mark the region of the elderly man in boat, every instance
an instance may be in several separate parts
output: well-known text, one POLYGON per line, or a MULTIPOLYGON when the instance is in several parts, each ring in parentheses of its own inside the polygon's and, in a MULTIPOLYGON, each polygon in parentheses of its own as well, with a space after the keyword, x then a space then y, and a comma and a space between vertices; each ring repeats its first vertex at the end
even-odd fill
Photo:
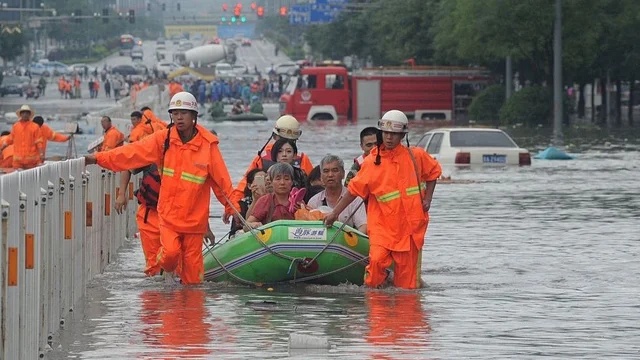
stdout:
MULTIPOLYGON (((320 166, 322 183, 324 184, 325 189, 311 198, 306 206, 310 209, 318 209, 323 210, 323 207, 330 212, 336 205, 348 190, 343 186, 343 182, 345 175, 344 163, 342 159, 335 155, 327 155, 321 161, 320 166)), ((347 206, 339 215, 338 220, 356 229, 365 234, 367 233, 367 218, 365 208, 362 198, 357 198, 347 206)))

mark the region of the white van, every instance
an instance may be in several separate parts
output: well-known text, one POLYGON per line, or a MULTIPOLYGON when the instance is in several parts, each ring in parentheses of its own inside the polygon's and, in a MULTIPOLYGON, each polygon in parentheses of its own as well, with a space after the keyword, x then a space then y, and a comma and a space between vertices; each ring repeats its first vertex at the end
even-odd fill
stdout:
POLYGON ((226 63, 216 63, 215 66, 215 75, 216 77, 221 76, 229 76, 233 75, 233 68, 230 64, 226 63))

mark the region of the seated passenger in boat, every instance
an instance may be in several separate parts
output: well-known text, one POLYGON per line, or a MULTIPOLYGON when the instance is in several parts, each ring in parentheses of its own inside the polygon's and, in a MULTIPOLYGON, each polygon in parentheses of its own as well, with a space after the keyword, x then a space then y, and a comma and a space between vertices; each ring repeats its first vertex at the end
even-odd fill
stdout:
MULTIPOLYGON (((307 205, 307 209, 318 209, 322 210, 322 207, 327 207, 327 210, 333 209, 339 201, 348 190, 343 184, 345 174, 344 163, 342 159, 335 155, 327 155, 322 160, 320 164, 321 172, 321 179, 325 189, 311 198, 307 205)), ((338 221, 345 223, 350 226, 357 229, 366 235, 367 231, 367 219, 365 206, 361 198, 357 198, 338 216, 338 221)))
POLYGON ((304 198, 304 202, 307 203, 315 195, 320 192, 324 190, 324 187, 321 179, 321 175, 320 166, 314 167, 308 177, 306 185, 307 191, 304 198))
POLYGON ((306 188, 307 182, 307 176, 303 170, 299 168, 298 164, 296 163, 297 153, 297 149, 296 142, 290 139, 280 138, 274 144, 271 150, 271 158, 275 160, 278 163, 286 163, 292 166, 293 170, 293 186, 299 189, 306 188))
POLYGON ((232 108, 231 113, 234 115, 239 115, 243 113, 244 113, 244 108, 243 104, 241 100, 237 100, 234 104, 232 108))
MULTIPOLYGON (((252 170, 246 175, 247 183, 244 193, 244 197, 239 201, 240 207, 240 214, 245 218, 252 213, 250 210, 258 199, 268 193, 268 189, 270 188, 270 181, 265 170, 258 168, 252 170)), ((236 217, 234 217, 231 224, 230 235, 231 236, 235 235, 235 233, 243 228, 242 224, 236 221, 236 217)))
MULTIPOLYGON (((290 204, 290 196, 293 185, 293 167, 286 163, 276 163, 269 168, 267 173, 271 181, 271 185, 273 188, 273 192, 259 198, 254 204, 252 210, 247 219, 247 224, 253 228, 278 220, 295 220, 294 214, 300 204, 290 204)), ((244 230, 249 232, 249 228, 245 226, 244 230)))

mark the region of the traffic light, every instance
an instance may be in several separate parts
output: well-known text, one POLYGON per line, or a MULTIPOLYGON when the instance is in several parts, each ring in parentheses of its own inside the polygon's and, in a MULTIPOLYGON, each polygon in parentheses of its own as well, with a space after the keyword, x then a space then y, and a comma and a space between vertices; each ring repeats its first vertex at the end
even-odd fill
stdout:
POLYGON ((227 3, 223 3, 222 6, 222 11, 225 12, 228 10, 228 5, 227 3))
POLYGON ((128 19, 129 19, 129 23, 134 24, 135 22, 135 11, 132 9, 130 9, 128 19))
POLYGON ((109 23, 109 9, 107 8, 103 8, 102 11, 102 19, 103 23, 109 23))
POLYGON ((147 3, 147 11, 151 11, 151 3, 147 3))
POLYGON ((166 11, 166 3, 162 3, 162 11, 166 11))
POLYGON ((237 6, 234 9, 234 15, 236 16, 240 16, 241 12, 241 7, 237 6))
POLYGON ((179 3, 177 3, 177 11, 181 11, 181 4, 179 3))
POLYGON ((222 16, 221 18, 221 22, 223 22, 223 23, 227 21, 227 20, 226 16, 222 16))
POLYGON ((287 16, 288 10, 286 6, 281 6, 279 10, 279 12, 280 16, 287 16))
POLYGON ((257 6, 257 15, 260 19, 261 18, 264 16, 264 8, 263 6, 259 6, 258 8, 257 6))
POLYGON ((234 23, 235 23, 237 19, 235 18, 237 17, 233 16, 231 18, 231 22, 234 23))
POLYGON ((243 16, 245 15, 241 16, 240 21, 243 23, 247 21, 245 20, 247 20, 245 16, 243 16))
POLYGON ((257 6, 256 2, 252 2, 250 6, 252 10, 256 10, 257 6))

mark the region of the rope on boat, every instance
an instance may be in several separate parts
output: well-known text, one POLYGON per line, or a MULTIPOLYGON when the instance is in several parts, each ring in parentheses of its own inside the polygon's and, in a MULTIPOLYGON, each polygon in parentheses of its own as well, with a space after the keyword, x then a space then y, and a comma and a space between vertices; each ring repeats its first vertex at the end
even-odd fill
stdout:
POLYGON ((249 225, 246 220, 233 205, 228 197, 223 192, 223 195, 230 206, 241 221, 249 230, 257 242, 270 253, 275 256, 287 260, 291 261, 288 273, 294 268, 294 279, 284 281, 268 283, 259 283, 243 279, 236 275, 226 268, 222 262, 218 259, 212 251, 212 247, 210 247, 205 243, 207 251, 227 274, 238 282, 254 286, 283 284, 284 283, 294 284, 321 278, 327 276, 343 271, 353 266, 369 259, 369 257, 365 257, 340 268, 326 273, 297 278, 298 270, 293 266, 295 262, 300 262, 303 267, 306 268, 315 262, 335 240, 340 232, 351 233, 343 230, 347 222, 349 222, 357 211, 364 203, 363 200, 351 213, 347 219, 341 225, 332 237, 318 253, 310 260, 294 257, 277 252, 272 249, 259 239, 256 229, 249 225))
POLYGON ((351 213, 347 219, 345 220, 334 234, 329 242, 327 242, 321 251, 317 254, 310 260, 303 260, 302 265, 306 269, 310 264, 314 263, 317 259, 336 239, 338 234, 342 232, 349 233, 344 231, 344 228, 358 210, 364 203, 364 201, 362 201, 351 213))
MULTIPOLYGON (((295 276, 297 274, 297 270, 294 274, 294 280, 289 280, 274 282, 260 283, 244 279, 234 274, 217 258, 213 252, 210 253, 214 259, 225 272, 227 274, 232 278, 241 283, 248 285, 252 285, 258 287, 265 285, 292 284, 294 284, 317 279, 337 273, 345 270, 357 264, 364 262, 369 259, 369 257, 365 257, 357 261, 351 263, 338 269, 333 270, 329 272, 325 273, 308 276, 296 279, 295 276)), ((204 244, 208 247, 209 249, 208 245, 204 244)))

